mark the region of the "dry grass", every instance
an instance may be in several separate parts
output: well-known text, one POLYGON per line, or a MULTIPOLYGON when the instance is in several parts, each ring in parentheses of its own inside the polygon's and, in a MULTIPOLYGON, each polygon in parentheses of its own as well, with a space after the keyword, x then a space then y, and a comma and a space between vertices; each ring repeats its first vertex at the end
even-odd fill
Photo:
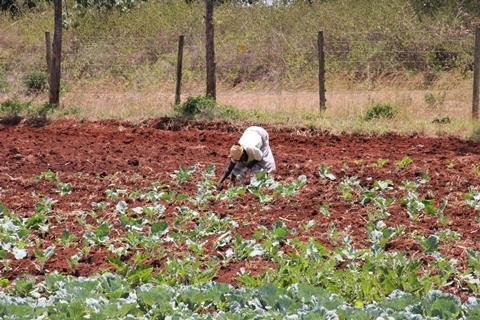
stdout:
MULTIPOLYGON (((252 122, 266 122, 287 125, 303 125, 319 127, 337 132, 358 132, 371 133, 396 132, 409 134, 414 132, 431 135, 453 134, 464 137, 471 136, 477 125, 471 121, 471 89, 469 81, 456 81, 455 89, 439 83, 436 89, 426 90, 398 88, 367 90, 333 90, 327 92, 327 111, 322 114, 318 112, 318 92, 305 90, 295 91, 258 89, 254 90, 240 89, 234 90, 227 85, 219 85, 217 99, 220 104, 232 106, 240 110, 240 118, 252 122), (394 105, 398 111, 397 117, 392 120, 363 121, 363 116, 370 106, 381 101, 394 105), (427 94, 442 98, 440 103, 429 104, 426 99, 427 94), (446 117, 452 121, 447 124, 436 124, 432 121, 446 117)), ((62 95, 62 108, 55 116, 66 116, 84 119, 127 119, 132 121, 172 114, 173 92, 173 83, 164 83, 163 87, 158 88, 151 86, 139 89, 126 87, 109 81, 96 81, 68 88, 62 95)), ((202 87, 193 83, 186 83, 183 92, 183 101, 189 96, 203 95, 202 87)), ((21 97, 41 103, 46 101, 46 93, 36 97, 21 97)), ((8 94, 0 95, 0 102, 9 98, 8 94)))
MULTIPOLYGON (((471 103, 471 90, 466 87, 447 90, 407 90, 403 89, 371 91, 333 91, 327 93, 327 111, 321 115, 318 111, 318 93, 310 91, 236 91, 220 87, 217 100, 220 104, 233 106, 239 110, 243 119, 252 122, 267 122, 285 125, 303 125, 319 127, 337 132, 348 132, 381 133, 385 132, 416 133, 431 135, 452 134, 465 137, 470 136, 477 124, 470 121, 471 103), (398 116, 392 120, 363 121, 363 117, 369 106, 379 102, 388 102, 398 109, 398 116), (429 105, 424 98, 427 93, 438 97, 444 95, 443 103, 436 105, 429 105), (440 119, 449 116, 451 123, 439 125, 432 122, 436 118, 440 119)), ((95 86, 85 87, 73 89, 63 95, 62 100, 63 107, 58 115, 87 119, 127 119, 132 121, 172 114, 173 94, 163 90, 147 89, 140 91, 117 88, 113 86, 103 87, 95 86)), ((183 101, 186 97, 201 95, 202 90, 188 87, 188 92, 184 92, 183 101)))

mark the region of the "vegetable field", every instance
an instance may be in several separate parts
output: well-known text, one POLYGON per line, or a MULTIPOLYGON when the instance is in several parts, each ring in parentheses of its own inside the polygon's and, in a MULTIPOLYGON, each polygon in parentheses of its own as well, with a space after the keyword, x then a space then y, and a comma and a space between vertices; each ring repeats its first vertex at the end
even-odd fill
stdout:
POLYGON ((227 150, 239 137, 244 128, 225 123, 207 123, 192 121, 180 124, 166 118, 135 125, 118 121, 84 122, 61 120, 42 128, 0 127, 0 318, 5 319, 480 319, 480 144, 449 137, 335 135, 309 129, 284 129, 267 127, 278 170, 271 176, 260 174, 252 178, 248 186, 217 188, 215 182, 227 162, 227 150))

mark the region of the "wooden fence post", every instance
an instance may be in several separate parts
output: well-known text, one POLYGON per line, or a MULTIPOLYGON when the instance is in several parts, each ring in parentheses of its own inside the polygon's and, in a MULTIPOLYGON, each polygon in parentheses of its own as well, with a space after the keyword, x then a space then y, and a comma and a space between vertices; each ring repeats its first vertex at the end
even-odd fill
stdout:
POLYGON ((61 55, 62 33, 62 0, 54 0, 55 11, 54 24, 53 49, 51 63, 51 76, 49 92, 49 103, 52 104, 59 105, 60 82, 61 74, 61 55))
POLYGON ((179 37, 178 48, 176 78, 175 104, 177 105, 180 104, 181 100, 181 87, 182 75, 183 57, 184 39, 184 35, 180 35, 179 37))
POLYGON ((319 80, 319 107, 320 111, 322 111, 326 110, 325 83, 325 67, 324 44, 324 36, 323 31, 319 31, 321 32, 318 32, 318 50, 319 72, 318 76, 319 80))
POLYGON ((50 33, 51 32, 47 31, 45 33, 45 40, 46 58, 47 72, 49 81, 50 83, 51 64, 51 48, 52 44, 51 43, 50 33))
POLYGON ((480 27, 476 27, 475 42, 474 62, 473 85, 472 109, 472 117, 477 120, 479 116, 480 92, 480 27))
POLYGON ((206 24, 206 73, 207 71, 206 80, 206 95, 216 99, 216 79, 215 70, 216 66, 215 64, 214 31, 213 18, 214 4, 214 0, 205 0, 206 10, 205 22, 206 24))

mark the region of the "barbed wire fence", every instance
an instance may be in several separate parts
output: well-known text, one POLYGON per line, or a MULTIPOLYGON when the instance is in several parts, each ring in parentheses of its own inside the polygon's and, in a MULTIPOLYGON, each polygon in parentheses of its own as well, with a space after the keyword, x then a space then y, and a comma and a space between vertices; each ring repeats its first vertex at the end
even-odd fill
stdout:
MULTIPOLYGON (((326 99, 325 106, 329 111, 362 112, 372 103, 390 100, 405 107, 430 109, 455 114, 467 114, 472 103, 472 83, 475 55, 475 34, 465 34, 428 42, 429 33, 424 33, 426 41, 393 39, 389 34, 377 32, 335 34, 325 31, 322 48, 324 55, 324 76, 319 75, 320 67, 318 32, 310 32, 288 35, 278 32, 267 39, 222 39, 221 34, 216 37, 216 71, 220 89, 217 97, 220 102, 252 110, 264 109, 270 111, 319 111, 322 93, 326 99), (452 80, 452 73, 458 78, 452 80), (325 90, 319 89, 323 83, 325 90)), ((70 104, 95 103, 95 98, 109 104, 119 100, 125 105, 134 102, 141 106, 143 100, 153 108, 157 105, 166 108, 176 102, 176 89, 178 49, 177 35, 124 35, 117 37, 84 36, 66 32, 64 39, 64 50, 62 54, 62 94, 70 104)), ((204 95, 205 71, 205 40, 203 35, 184 34, 182 81, 182 97, 204 95)), ((0 80, 0 90, 6 97, 10 91, 16 94, 25 89, 25 77, 10 77, 0 80)), ((48 73, 46 48, 35 52, 37 63, 48 73)), ((422 33, 418 33, 415 38, 421 38, 422 33)), ((41 93, 34 98, 41 99, 41 93)))

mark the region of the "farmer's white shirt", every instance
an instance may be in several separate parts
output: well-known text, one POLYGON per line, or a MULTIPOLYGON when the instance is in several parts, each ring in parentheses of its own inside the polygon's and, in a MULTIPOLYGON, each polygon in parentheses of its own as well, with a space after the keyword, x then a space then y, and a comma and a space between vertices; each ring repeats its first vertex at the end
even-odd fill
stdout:
POLYGON ((266 130, 260 127, 256 126, 251 127, 247 128, 241 137, 238 143, 243 147, 246 152, 248 156, 248 162, 255 160, 260 161, 259 166, 267 172, 275 171, 276 167, 272 152, 269 146, 269 138, 268 134, 266 130))
POLYGON ((258 131, 257 133, 256 127, 250 127, 246 129, 246 130, 239 140, 239 144, 243 147, 246 152, 248 156, 248 162, 254 160, 261 161, 263 157, 263 152, 260 150, 263 144, 262 137, 258 131))

